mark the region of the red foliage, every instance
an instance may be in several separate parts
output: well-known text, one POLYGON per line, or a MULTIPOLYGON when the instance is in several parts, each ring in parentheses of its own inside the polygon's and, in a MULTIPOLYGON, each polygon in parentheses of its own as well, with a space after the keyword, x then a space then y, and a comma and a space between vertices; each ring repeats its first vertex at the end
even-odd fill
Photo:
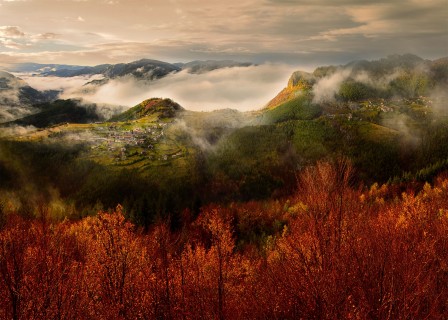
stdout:
POLYGON ((434 186, 426 184, 419 193, 410 192, 399 195, 394 187, 376 185, 362 192, 350 186, 351 166, 345 160, 335 164, 318 163, 316 167, 305 170, 300 179, 301 187, 295 196, 282 202, 250 202, 227 207, 207 206, 197 219, 176 233, 169 230, 168 223, 155 225, 149 232, 143 233, 125 220, 120 206, 112 213, 103 212, 80 221, 54 223, 45 219, 27 220, 11 214, 0 231, 0 319, 443 319, 448 313, 448 181, 445 176, 437 179, 434 186), (256 246, 253 237, 260 237, 256 246))

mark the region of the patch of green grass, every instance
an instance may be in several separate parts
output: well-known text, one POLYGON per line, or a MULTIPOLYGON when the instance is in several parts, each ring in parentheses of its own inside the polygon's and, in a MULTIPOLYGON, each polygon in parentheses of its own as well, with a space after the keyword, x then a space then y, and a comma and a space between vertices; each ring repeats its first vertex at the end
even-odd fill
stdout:
POLYGON ((385 141, 386 142, 393 142, 399 137, 400 133, 393 129, 383 126, 372 123, 366 122, 359 122, 357 128, 361 138, 372 141, 377 142, 385 141))
POLYGON ((310 97, 306 95, 302 95, 280 105, 272 109, 267 110, 261 115, 261 119, 268 123, 277 123, 290 120, 309 120, 317 118, 321 114, 322 110, 320 106, 316 104, 313 104, 310 97))

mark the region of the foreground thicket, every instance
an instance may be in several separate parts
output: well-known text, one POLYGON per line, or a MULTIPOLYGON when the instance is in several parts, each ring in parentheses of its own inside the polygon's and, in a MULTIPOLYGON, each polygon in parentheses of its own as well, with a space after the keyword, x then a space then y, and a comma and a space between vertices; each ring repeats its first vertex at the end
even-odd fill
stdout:
POLYGON ((305 170, 300 179, 301 187, 295 196, 283 201, 242 203, 225 207, 207 206, 196 219, 186 210, 183 217, 184 227, 171 231, 168 223, 160 223, 145 232, 127 221, 121 207, 112 212, 103 212, 76 222, 67 221, 55 223, 43 218, 30 220, 17 215, 8 215, 1 221, 0 238, 0 319, 407 319, 442 319, 448 312, 448 179, 439 177, 432 187, 427 183, 419 193, 410 191, 400 194, 391 187, 374 185, 367 192, 350 188, 351 168, 344 160, 336 164, 320 163, 315 167, 305 170))

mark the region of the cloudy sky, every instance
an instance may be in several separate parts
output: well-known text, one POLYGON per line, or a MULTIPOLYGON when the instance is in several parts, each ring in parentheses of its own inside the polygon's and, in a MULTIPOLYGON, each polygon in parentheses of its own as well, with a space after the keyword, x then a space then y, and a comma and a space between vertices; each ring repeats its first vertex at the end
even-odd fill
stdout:
POLYGON ((303 65, 313 65, 325 63, 344 63, 356 58, 377 58, 394 53, 412 53, 428 58, 436 58, 448 55, 448 0, 213 0, 0 0, 0 60, 3 64, 21 61, 91 65, 103 63, 125 62, 143 58, 150 58, 173 62, 184 62, 197 59, 229 59, 261 63, 266 61, 303 65))

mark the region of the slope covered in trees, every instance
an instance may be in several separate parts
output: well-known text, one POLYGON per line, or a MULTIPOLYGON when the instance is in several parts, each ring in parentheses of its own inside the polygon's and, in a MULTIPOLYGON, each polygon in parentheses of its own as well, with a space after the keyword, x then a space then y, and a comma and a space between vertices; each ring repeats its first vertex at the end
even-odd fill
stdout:
POLYGON ((444 174, 432 185, 426 184, 421 188, 406 184, 407 191, 400 193, 399 188, 376 184, 364 192, 352 187, 352 168, 346 160, 340 160, 333 164, 321 162, 303 171, 299 178, 301 187, 295 194, 280 201, 250 202, 222 206, 212 205, 202 208, 200 216, 194 217, 188 210, 184 212, 182 225, 175 229, 169 228, 169 221, 160 221, 145 232, 126 220, 127 213, 119 206, 112 212, 101 212, 96 216, 77 221, 54 222, 46 217, 46 206, 40 207, 40 219, 30 220, 18 214, 1 215, 0 244, 0 318, 5 319, 313 319, 442 319, 448 310, 448 265, 448 179, 444 174))

